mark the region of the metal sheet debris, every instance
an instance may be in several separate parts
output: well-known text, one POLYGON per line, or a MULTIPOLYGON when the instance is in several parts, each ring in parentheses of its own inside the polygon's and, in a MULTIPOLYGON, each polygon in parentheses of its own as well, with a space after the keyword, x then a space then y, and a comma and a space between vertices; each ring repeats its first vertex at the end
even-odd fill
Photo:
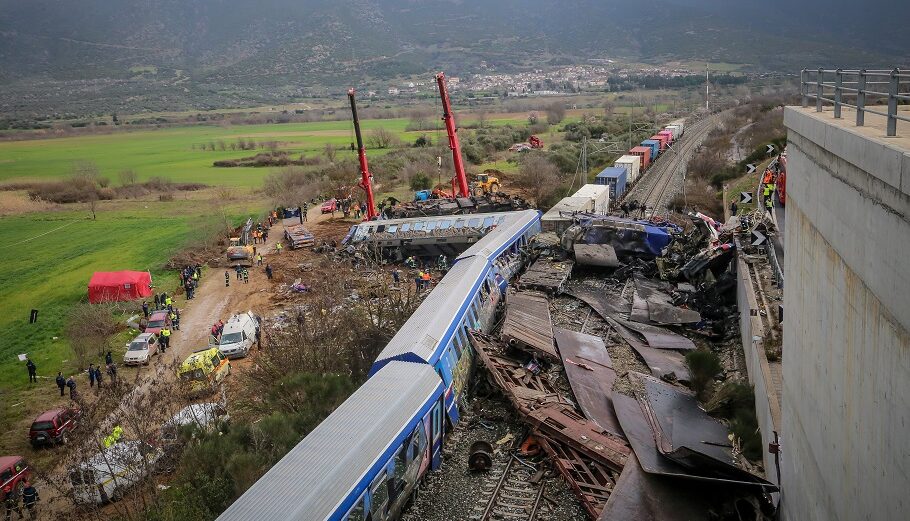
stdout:
POLYGON ((566 374, 577 402, 585 416, 603 429, 617 436, 622 436, 622 430, 612 406, 611 398, 612 388, 616 378, 616 373, 612 366, 612 362, 602 339, 596 336, 555 328, 554 332, 557 346, 563 361, 566 374))
POLYGON ((665 380, 676 380, 683 383, 690 382, 690 375, 683 356, 677 352, 669 350, 660 350, 652 348, 640 340, 637 334, 618 321, 606 317, 606 320, 644 361, 654 375, 665 380))
POLYGON ((302 224, 296 224, 285 227, 285 235, 293 249, 295 249, 312 246, 315 244, 315 239, 313 234, 302 224))
POLYGON ((569 260, 563 261, 557 261, 545 258, 538 258, 526 271, 517 282, 518 287, 524 289, 537 289, 553 295, 561 293, 566 282, 571 275, 574 262, 569 260))
POLYGON ((558 360, 559 356, 553 345, 553 328, 547 299, 541 295, 529 292, 518 291, 508 293, 506 300, 506 312, 501 334, 503 341, 515 347, 552 360, 558 360))
POLYGON ((559 471, 579 496, 585 509, 593 520, 598 518, 607 502, 611 493, 614 489, 619 472, 612 470, 604 465, 585 457, 579 452, 570 447, 542 437, 540 443, 546 453, 550 455, 559 471))
POLYGON ((579 265, 605 267, 619 267, 621 264, 617 257, 615 249, 611 246, 607 244, 575 244, 574 248, 575 260, 579 265))
POLYGON ((616 316, 623 317, 628 315, 631 309, 630 303, 618 296, 612 296, 602 290, 597 290, 583 286, 577 286, 566 289, 566 293, 584 302, 593 308, 602 317, 606 319, 610 316, 616 316))
POLYGON ((554 403, 545 405, 528 413, 527 422, 541 435, 572 447, 586 456, 603 464, 618 472, 625 466, 626 460, 631 451, 629 447, 623 440, 604 431, 596 424, 587 420, 575 411, 573 407, 563 404, 554 403))
POLYGON ((691 350, 696 348, 695 344, 689 339, 681 335, 672 332, 666 329, 652 325, 629 321, 613 316, 612 318, 624 326, 641 334, 645 339, 650 347, 657 349, 691 350))

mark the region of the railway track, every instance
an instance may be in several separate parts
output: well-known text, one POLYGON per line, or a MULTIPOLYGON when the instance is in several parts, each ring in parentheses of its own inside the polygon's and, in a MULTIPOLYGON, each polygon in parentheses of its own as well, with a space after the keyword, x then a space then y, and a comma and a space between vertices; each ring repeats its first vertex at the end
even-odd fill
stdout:
POLYGON ((670 198, 674 195, 669 189, 677 173, 684 169, 693 153, 722 118, 722 113, 712 115, 691 125, 686 134, 671 150, 664 153, 668 156, 649 170, 645 178, 624 197, 629 200, 635 199, 645 206, 651 215, 665 210, 670 198))
POLYGON ((501 461, 494 465, 494 472, 499 472, 497 480, 485 486, 481 497, 486 500, 479 503, 475 508, 475 514, 471 517, 472 521, 504 520, 523 521, 532 521, 538 519, 542 505, 545 483, 539 480, 536 484, 532 483, 532 477, 539 472, 534 470, 510 454, 507 461, 501 461))

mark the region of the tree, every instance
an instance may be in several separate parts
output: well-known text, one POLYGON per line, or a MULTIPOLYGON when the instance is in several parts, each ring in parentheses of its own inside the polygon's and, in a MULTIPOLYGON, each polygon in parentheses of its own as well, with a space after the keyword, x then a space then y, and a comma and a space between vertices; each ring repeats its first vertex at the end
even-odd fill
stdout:
POLYGON ((612 101, 608 100, 603 103, 604 118, 610 118, 613 114, 615 109, 615 105, 612 101))
POLYGON ((564 106, 561 102, 555 102, 547 106, 546 110, 547 118, 547 122, 552 125, 558 124, 565 118, 566 110, 564 106))
POLYGON ((531 152, 525 154, 520 166, 516 186, 522 190, 540 207, 546 204, 559 188, 560 184, 559 172, 557 168, 544 153, 531 152))
POLYGON ((539 121, 539 116, 538 112, 534 111, 533 111, 529 113, 527 118, 529 125, 536 125, 539 121))
POLYGON ((124 169, 119 172, 118 176, 122 186, 127 186, 132 185, 137 183, 138 178, 137 174, 134 170, 130 169, 124 169))
POLYGON ((326 143, 323 152, 326 158, 330 163, 334 163, 336 156, 336 148, 330 143, 326 143))
POLYGON ((400 140, 394 133, 382 127, 378 127, 371 132, 368 141, 370 148, 377 149, 383 149, 392 147, 398 144, 400 140))
POLYGON ((477 120, 476 124, 477 128, 486 128, 487 124, 487 114, 485 110, 480 110, 477 115, 477 120))

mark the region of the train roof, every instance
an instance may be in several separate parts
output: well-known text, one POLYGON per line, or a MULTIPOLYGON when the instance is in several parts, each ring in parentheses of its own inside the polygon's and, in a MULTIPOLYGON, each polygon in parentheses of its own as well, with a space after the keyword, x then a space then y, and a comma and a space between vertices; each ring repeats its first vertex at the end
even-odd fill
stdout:
MULTIPOLYGON (((498 213, 484 213, 429 216, 395 219, 388 219, 365 222, 353 226, 349 232, 351 242, 357 242, 367 239, 371 233, 404 233, 400 225, 422 223, 438 223, 450 220, 454 228, 454 223, 459 221, 466 224, 475 220, 478 224, 477 228, 484 229, 494 225, 498 225, 505 221, 509 212, 500 212, 498 213), (388 232, 391 226, 396 226, 396 232, 388 232), (490 218, 490 222, 485 226, 484 222, 490 218), (378 231, 382 226, 382 232, 378 231)), ((420 231, 410 226, 408 232, 420 231)))
POLYGON ((476 256, 457 262, 448 272, 399 330, 379 355, 374 363, 374 368, 382 367, 383 364, 395 359, 421 363, 435 363, 434 357, 450 326, 458 315, 457 311, 471 303, 471 296, 483 280, 482 275, 489 269, 490 263, 485 257, 476 256))
POLYGON ((540 212, 536 210, 525 210, 505 213, 507 219, 456 258, 456 263, 471 256, 479 255, 488 259, 492 259, 499 256, 515 239, 526 231, 540 218, 540 212))
POLYGON ((391 362, 375 374, 217 518, 222 521, 259 521, 265 519, 298 520, 325 520, 340 508, 350 508, 344 503, 355 489, 364 490, 370 484, 363 480, 375 466, 382 465, 432 405, 431 397, 442 392, 442 383, 431 366, 402 362, 391 362))

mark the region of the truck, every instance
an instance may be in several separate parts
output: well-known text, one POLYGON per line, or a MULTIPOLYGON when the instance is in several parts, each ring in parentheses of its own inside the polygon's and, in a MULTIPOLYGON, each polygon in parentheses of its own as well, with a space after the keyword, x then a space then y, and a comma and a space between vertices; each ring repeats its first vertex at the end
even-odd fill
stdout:
POLYGON ((498 192, 500 188, 500 182, 498 177, 485 173, 476 175, 473 185, 473 189, 474 195, 478 196, 485 195, 485 194, 498 192))
POLYGON ((248 312, 234 315, 224 324, 224 328, 221 335, 218 347, 219 351, 227 358, 238 358, 247 356, 253 345, 257 342, 259 337, 260 323, 259 319, 250 310, 248 312))

